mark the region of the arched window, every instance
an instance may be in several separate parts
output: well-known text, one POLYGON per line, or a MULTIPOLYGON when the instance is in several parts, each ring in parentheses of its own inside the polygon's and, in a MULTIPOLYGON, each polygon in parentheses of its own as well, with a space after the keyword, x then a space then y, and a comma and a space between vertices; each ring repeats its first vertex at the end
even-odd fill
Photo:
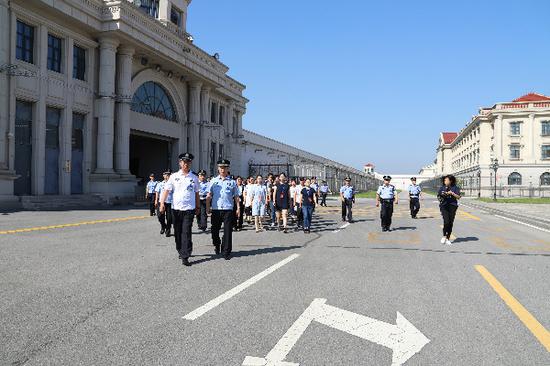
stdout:
POLYGON ((154 82, 149 81, 141 85, 136 91, 133 97, 131 109, 136 112, 154 116, 158 118, 174 121, 176 121, 176 116, 174 107, 171 99, 164 88, 160 85, 154 82))
POLYGON ((522 183, 522 175, 516 172, 512 172, 508 177, 508 185, 521 185, 522 183))
POLYGON ((550 186, 550 172, 544 172, 540 177, 540 185, 543 186, 550 186))

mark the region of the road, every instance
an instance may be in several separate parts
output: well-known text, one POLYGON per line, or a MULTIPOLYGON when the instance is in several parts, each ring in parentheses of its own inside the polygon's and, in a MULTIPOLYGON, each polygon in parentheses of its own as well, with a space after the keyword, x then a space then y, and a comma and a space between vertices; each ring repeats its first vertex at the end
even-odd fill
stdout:
POLYGON ((214 257, 208 234, 195 234, 194 265, 186 269, 177 258, 173 238, 160 237, 158 223, 141 209, 57 212, 18 212, 0 216, 0 365, 341 365, 550 365, 550 236, 547 232, 464 207, 457 214, 454 246, 441 246, 441 221, 434 197, 424 198, 418 220, 409 218, 405 199, 396 209, 392 233, 382 233, 374 200, 360 200, 355 208, 355 223, 347 226, 340 221, 338 201, 316 211, 312 234, 244 231, 234 234, 234 257, 230 262, 214 257))

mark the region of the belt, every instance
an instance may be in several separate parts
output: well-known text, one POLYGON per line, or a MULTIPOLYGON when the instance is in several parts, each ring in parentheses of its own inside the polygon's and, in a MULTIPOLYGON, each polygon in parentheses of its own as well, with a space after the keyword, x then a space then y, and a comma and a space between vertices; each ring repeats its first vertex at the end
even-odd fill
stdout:
POLYGON ((381 199, 382 201, 387 202, 393 202, 394 200, 394 198, 390 198, 392 199, 381 199))

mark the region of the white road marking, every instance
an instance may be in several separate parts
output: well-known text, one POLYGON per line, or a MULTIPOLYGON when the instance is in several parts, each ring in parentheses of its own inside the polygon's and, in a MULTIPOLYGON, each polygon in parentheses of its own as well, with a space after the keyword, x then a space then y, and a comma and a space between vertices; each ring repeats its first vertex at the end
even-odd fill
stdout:
POLYGON ((299 363, 286 362, 285 359, 309 325, 314 321, 389 348, 393 349, 392 366, 400 366, 431 341, 427 338, 397 311, 396 325, 391 324, 325 304, 327 299, 315 299, 310 305, 287 331, 265 358, 247 356, 243 362, 242 366, 299 366, 299 363))
POLYGON ((195 320, 209 311, 238 294, 244 290, 290 262, 299 257, 299 254, 292 254, 292 255, 261 272, 248 280, 235 287, 193 311, 184 316, 183 319, 190 320, 195 320))
POLYGON ((346 223, 338 228, 339 229, 334 230, 333 233, 337 233, 341 231, 341 229, 343 229, 349 226, 351 224, 348 222, 346 223))
POLYGON ((510 221, 516 223, 521 224, 525 226, 533 228, 541 231, 548 232, 550 233, 550 230, 545 229, 537 226, 522 222, 518 220, 512 219, 503 216, 497 215, 493 215, 496 217, 510 221))

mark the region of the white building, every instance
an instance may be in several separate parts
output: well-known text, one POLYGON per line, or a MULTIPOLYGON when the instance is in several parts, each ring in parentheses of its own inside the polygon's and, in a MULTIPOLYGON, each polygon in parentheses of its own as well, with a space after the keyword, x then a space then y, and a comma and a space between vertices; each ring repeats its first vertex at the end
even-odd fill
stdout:
MULTIPOLYGON (((152 172, 158 175, 167 168, 176 169, 178 153, 189 151, 195 155, 194 169, 203 168, 213 173, 217 159, 222 156, 232 160, 232 173, 246 175, 249 171, 247 150, 242 128, 242 120, 248 100, 242 95, 245 86, 227 75, 228 67, 221 62, 218 54, 210 55, 195 45, 192 37, 186 30, 189 0, 0 0, 0 201, 19 200, 18 196, 93 194, 111 197, 131 197, 144 190, 135 186, 152 172)), ((312 155, 307 163, 324 167, 326 161, 312 155)))
POLYGON ((534 93, 530 93, 511 102, 498 103, 488 108, 482 108, 459 133, 441 133, 436 159, 437 175, 454 174, 459 180, 464 191, 469 195, 491 196, 496 185, 497 195, 506 196, 549 195, 550 191, 550 97, 534 93), (495 178, 493 166, 495 160, 499 163, 495 178))

